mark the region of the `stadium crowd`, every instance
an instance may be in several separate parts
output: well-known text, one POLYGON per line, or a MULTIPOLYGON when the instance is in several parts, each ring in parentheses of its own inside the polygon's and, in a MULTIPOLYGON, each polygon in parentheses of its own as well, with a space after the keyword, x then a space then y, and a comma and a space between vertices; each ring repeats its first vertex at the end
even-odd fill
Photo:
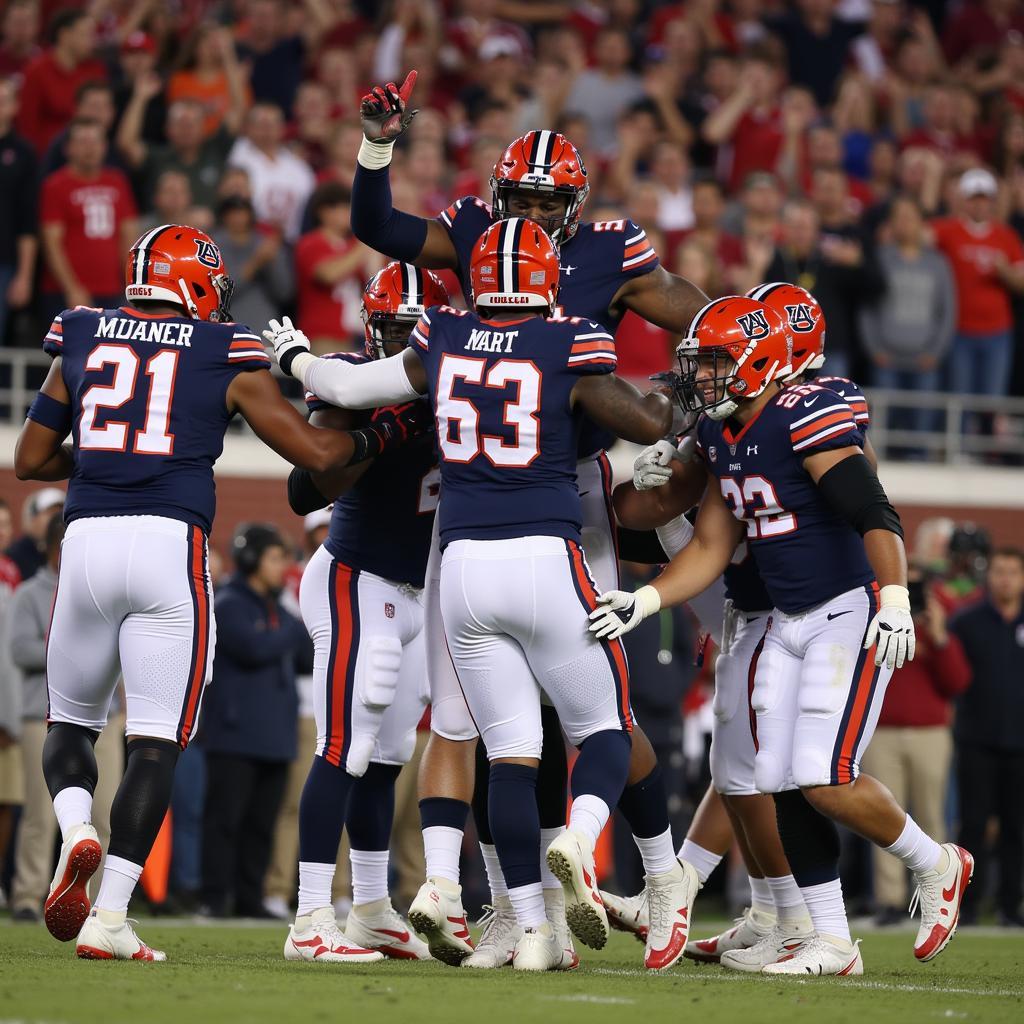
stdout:
MULTIPOLYGON (((509 139, 539 125, 562 130, 587 157, 590 220, 633 219, 645 229, 665 265, 715 296, 745 291, 763 280, 790 280, 815 292, 829 322, 827 369, 881 388, 1024 395, 1024 5, 1016 0, 796 0, 691 0, 679 4, 632 0, 393 0, 177 0, 7 0, 0 18, 0 331, 3 346, 37 347, 51 316, 70 305, 120 306, 125 251, 142 232, 162 222, 187 222, 211 231, 235 280, 233 316, 259 330, 271 316, 291 311, 320 352, 360 346, 359 300, 363 283, 384 261, 351 235, 350 190, 361 134, 357 105, 367 85, 418 70, 416 119, 396 151, 391 176, 395 207, 432 217, 461 195, 490 196, 490 171, 509 139)), ((219 646, 204 730, 177 770, 212 785, 181 784, 174 806, 171 879, 178 898, 211 914, 287 914, 294 883, 296 800, 312 746, 308 640, 296 617, 292 540, 268 528, 241 539, 218 577, 219 646)), ((964 844, 981 852, 989 818, 999 818, 997 908, 1007 924, 1022 924, 1024 702, 994 681, 1021 678, 1024 562, 1018 553, 993 551, 979 532, 939 523, 918 541, 922 658, 897 673, 872 751, 873 769, 937 836, 959 827, 964 844), (958 785, 972 800, 946 801, 955 746, 958 785)), ((28 500, 17 541, 11 508, 0 506, 0 571, 4 626, 0 655, 0 864, 7 862, 4 887, 16 919, 36 920, 49 878, 55 827, 38 765, 46 711, 42 653, 60 538, 61 492, 46 488, 28 500)), ((707 674, 690 669, 688 621, 681 616, 669 648, 631 634, 636 701, 646 692, 655 709, 670 691, 661 745, 679 768, 674 805, 685 828, 687 794, 700 794, 707 674)), ((619 370, 638 379, 665 368, 674 343, 668 333, 629 313, 618 332, 619 370)), ((905 878, 882 853, 874 869, 874 903, 883 920, 904 902, 905 878)), ((399 864, 406 901, 424 872, 415 822, 399 864)), ((123 753, 115 740, 101 754, 111 788, 123 753)), ((314 551, 325 524, 314 517, 306 525, 305 550, 314 551)), ((623 855, 618 866, 624 891, 637 887, 623 855)), ((931 413, 918 411, 909 425, 927 430, 931 413)))

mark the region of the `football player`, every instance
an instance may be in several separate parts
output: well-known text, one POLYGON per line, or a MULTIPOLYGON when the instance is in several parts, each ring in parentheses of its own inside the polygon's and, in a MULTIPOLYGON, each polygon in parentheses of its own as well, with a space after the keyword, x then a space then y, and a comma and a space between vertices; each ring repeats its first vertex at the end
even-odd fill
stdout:
POLYGON ((785 321, 772 309, 750 298, 730 297, 711 302, 698 314, 678 349, 682 374, 681 396, 688 411, 705 413, 698 425, 698 448, 719 485, 704 492, 692 541, 653 583, 633 593, 603 594, 591 627, 598 636, 618 637, 665 604, 677 604, 710 583, 727 565, 744 533, 774 606, 752 671, 751 705, 756 715, 755 782, 762 793, 782 793, 795 787, 793 816, 782 820, 782 838, 794 869, 818 874, 817 883, 802 888, 816 935, 762 970, 766 974, 862 974, 860 950, 850 941, 838 873, 837 821, 897 856, 915 874, 921 922, 914 949, 917 960, 928 961, 943 950, 956 930, 962 898, 973 872, 973 858, 966 850, 928 838, 880 782, 860 772, 859 760, 874 731, 888 679, 914 652, 914 631, 906 585, 906 565, 900 521, 857 441, 858 427, 849 406, 832 391, 811 383, 783 388, 777 377, 793 356, 785 321), (800 814, 800 843, 786 836, 800 814))
POLYGON ((213 468, 231 418, 240 413, 264 442, 294 464, 319 472, 372 457, 392 443, 390 424, 372 424, 352 433, 318 429, 308 424, 280 394, 259 336, 228 319, 232 282, 216 245, 206 233, 183 225, 163 225, 142 236, 129 252, 125 272, 127 306, 115 309, 74 308, 54 318, 43 345, 54 361, 19 437, 14 463, 19 479, 70 480, 65 511, 67 526, 47 648, 49 729, 43 752, 43 768, 64 842, 44 911, 48 929, 63 942, 77 937, 77 953, 82 958, 163 960, 166 956, 142 943, 125 917, 128 903, 167 809, 177 756, 194 734, 213 657, 215 638, 206 546, 215 508, 213 468), (111 809, 110 842, 96 907, 91 909, 88 885, 102 854, 90 816, 98 769, 93 751, 120 674, 128 700, 126 768, 111 809))
MULTIPOLYGON (((759 793, 754 783, 754 747, 751 729, 739 711, 753 654, 772 606, 752 560, 743 544, 724 576, 727 596, 725 644, 716 663, 716 685, 711 758, 712 781, 679 853, 696 867, 702 883, 731 846, 734 831, 747 867, 752 896, 751 906, 738 922, 721 934, 689 943, 685 954, 694 960, 716 962, 735 970, 754 971, 788 953, 795 942, 806 940, 813 930, 799 886, 804 877, 794 877, 780 842, 777 819, 792 815, 793 798, 783 797, 776 802, 759 793), (735 828, 721 828, 720 804, 735 828)), ((692 458, 692 436, 677 449, 664 441, 645 450, 636 460, 633 482, 616 488, 615 503, 621 523, 637 529, 655 526, 668 554, 674 557, 692 537, 692 526, 683 516, 703 493, 706 471, 699 459, 692 458)), ((783 376, 784 384, 799 384, 824 362, 825 319, 819 304, 807 290, 781 281, 755 287, 748 295, 776 310, 788 324, 793 344, 792 373, 783 376)), ((878 463, 866 432, 870 422, 866 398, 855 383, 839 376, 815 379, 847 401, 860 430, 864 453, 874 469, 878 463)), ((629 899, 603 893, 612 924, 639 935, 648 927, 647 891, 629 899)), ((799 821, 787 832, 792 838, 799 834, 799 821)))
POLYGON ((612 337, 596 322, 552 316, 558 290, 558 254, 537 223, 514 217, 489 227, 474 248, 471 267, 475 315, 442 307, 428 311, 412 333, 412 346, 399 357, 355 368, 310 356, 307 339, 295 330, 268 330, 283 368, 324 399, 349 407, 430 394, 441 456, 442 490, 439 532, 443 551, 441 601, 446 636, 468 701, 491 760, 489 822, 509 896, 522 932, 515 945, 513 967, 526 970, 562 969, 576 965, 547 916, 540 869, 541 832, 535 790, 541 743, 540 688, 547 693, 570 740, 581 749, 572 777, 573 801, 568 829, 547 846, 547 866, 563 884, 568 924, 582 942, 599 949, 607 939, 607 920, 594 883, 593 847, 627 779, 631 724, 625 659, 620 647, 590 645, 577 633, 597 595, 580 544, 580 497, 575 482, 575 442, 582 413, 627 437, 657 437, 670 427, 670 411, 662 395, 644 395, 612 375, 616 362, 612 337))
MULTIPOLYGON (((400 88, 392 83, 372 89, 360 107, 364 132, 353 187, 352 223, 354 234, 378 252, 427 268, 448 268, 459 274, 465 295, 471 294, 471 250, 483 231, 494 222, 511 216, 531 218, 544 228, 560 249, 559 314, 586 318, 614 330, 627 309, 680 335, 707 297, 691 283, 664 270, 641 228, 628 219, 587 223, 580 218, 589 193, 586 168, 576 148, 560 133, 535 130, 512 142, 496 163, 491 183, 491 204, 471 195, 458 200, 432 221, 393 210, 388 177, 393 144, 416 114, 407 107, 417 74, 412 71, 400 88)), ((463 916, 456 866, 473 787, 476 732, 445 651, 436 602, 440 558, 432 558, 428 569, 426 623, 432 705, 431 738, 421 766, 420 793, 428 878, 415 905, 446 907, 440 918, 463 916)), ((646 874, 664 890, 666 915, 653 921, 645 962, 660 969, 679 959, 686 937, 675 912, 689 908, 696 890, 692 877, 676 863, 663 782, 654 753, 641 728, 635 725, 628 787, 620 807, 641 847, 646 874)), ((584 420, 579 443, 578 481, 583 505, 582 541, 600 589, 618 586, 617 556, 610 500, 611 471, 604 451, 613 435, 584 420)), ((473 960, 481 966, 500 966, 509 960, 515 920, 501 890, 500 871, 487 831, 487 813, 476 814, 496 912, 473 960)), ((546 836, 554 837, 564 825, 565 770, 555 716, 546 708, 545 721, 549 738, 537 790, 546 836)), ((472 801, 479 812, 486 810, 486 789, 472 801)), ((448 936, 452 948, 460 947, 456 937, 448 936)))
MULTIPOLYGON (((416 728, 427 700, 423 626, 422 591, 440 480, 433 437, 425 434, 374 459, 323 476, 295 468, 288 481, 292 509, 301 515, 334 501, 329 536, 309 561, 300 590, 301 613, 315 643, 314 708, 318 735, 317 750, 299 804, 299 887, 296 919, 285 944, 285 959, 321 962, 363 962, 369 948, 394 958, 428 959, 428 950, 393 909, 388 894, 388 865, 396 778, 413 753, 416 728), (354 903, 343 934, 337 925, 330 896, 342 828, 348 829, 354 903)), ((426 308, 448 303, 448 293, 436 274, 393 261, 376 274, 365 287, 361 305, 365 354, 337 354, 327 357, 357 364, 395 354, 407 346, 410 332, 426 308)), ((337 408, 308 393, 311 424, 345 430, 396 416, 395 408, 357 414, 337 408)), ((424 419, 431 421, 429 405, 419 400, 424 419)))

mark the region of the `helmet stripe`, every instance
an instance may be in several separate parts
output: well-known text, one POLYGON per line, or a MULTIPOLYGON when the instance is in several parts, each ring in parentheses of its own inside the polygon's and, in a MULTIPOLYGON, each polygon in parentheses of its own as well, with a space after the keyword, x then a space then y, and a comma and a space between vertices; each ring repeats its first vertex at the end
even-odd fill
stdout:
POLYGON ((513 292, 513 267, 511 257, 511 245, 514 233, 512 228, 518 221, 513 219, 504 221, 499 231, 497 242, 497 255, 499 262, 500 272, 501 290, 506 293, 513 292))
POLYGON ((158 228, 147 238, 140 254, 140 261, 141 279, 139 283, 148 283, 149 278, 150 256, 153 247, 160 237, 167 231, 173 229, 176 225, 163 225, 158 228))
POLYGON ((787 285, 787 282, 773 282, 763 284, 757 287, 748 293, 749 297, 757 301, 764 302, 769 295, 776 290, 787 285))
POLYGON ((160 225, 149 232, 138 241, 136 248, 133 269, 133 284, 147 283, 143 275, 147 275, 146 263, 148 256, 148 248, 156 235, 162 232, 167 225, 160 225))
POLYGON ((539 134, 537 149, 533 162, 533 173, 540 174, 546 173, 551 162, 550 153, 552 138, 552 132, 549 130, 542 130, 539 134))
POLYGON ((526 163, 531 167, 536 164, 541 132, 536 130, 529 133, 530 144, 528 149, 526 163))

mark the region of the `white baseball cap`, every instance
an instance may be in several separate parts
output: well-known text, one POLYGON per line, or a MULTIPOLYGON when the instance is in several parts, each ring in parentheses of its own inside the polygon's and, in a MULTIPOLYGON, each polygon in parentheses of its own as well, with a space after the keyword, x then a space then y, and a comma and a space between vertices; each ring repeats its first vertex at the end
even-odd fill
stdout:
POLYGON ((971 168, 962 175, 959 181, 959 191, 961 195, 968 197, 983 195, 994 197, 998 194, 998 182, 991 172, 983 168, 971 168))
POLYGON ((52 508, 64 505, 66 498, 65 492, 59 488, 49 487, 40 490, 32 494, 29 499, 30 514, 34 515, 52 508))
POLYGON ((308 534, 316 530, 321 527, 329 525, 331 520, 333 505, 323 509, 312 512, 306 515, 303 520, 304 531, 308 534))

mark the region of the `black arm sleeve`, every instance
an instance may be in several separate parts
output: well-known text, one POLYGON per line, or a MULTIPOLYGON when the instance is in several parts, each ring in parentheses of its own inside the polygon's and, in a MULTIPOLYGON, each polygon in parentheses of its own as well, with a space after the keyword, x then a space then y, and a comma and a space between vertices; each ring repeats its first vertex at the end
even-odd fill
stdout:
POLYGON ((868 461, 862 454, 847 457, 826 472, 818 481, 817 486, 822 496, 835 512, 845 520, 862 536, 870 530, 881 529, 894 533, 902 538, 904 534, 899 516, 889 501, 876 474, 868 461))
POLYGON ((429 222, 425 219, 393 209, 388 167, 372 170, 363 167, 357 162, 353 183, 350 221, 353 234, 366 245, 393 259, 412 262, 418 257, 426 240, 429 222))
POLYGON ((660 565, 668 563, 670 559, 662 547, 655 531, 641 531, 629 529, 618 525, 617 530, 618 552, 620 559, 641 564, 660 565))
POLYGON ((288 499, 291 509, 297 514, 303 516, 326 507, 332 501, 320 493, 312 481, 312 475, 309 471, 295 467, 288 476, 287 487, 288 499))

